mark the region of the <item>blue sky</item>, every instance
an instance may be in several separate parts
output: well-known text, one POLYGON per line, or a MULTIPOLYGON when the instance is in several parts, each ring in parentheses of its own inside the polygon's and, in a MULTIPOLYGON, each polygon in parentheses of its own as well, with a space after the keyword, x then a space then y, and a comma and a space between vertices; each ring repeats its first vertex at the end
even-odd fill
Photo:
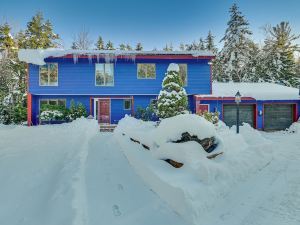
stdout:
POLYGON ((226 24, 229 18, 228 10, 233 2, 237 2, 241 10, 248 20, 251 28, 254 34, 253 37, 257 42, 263 43, 263 34, 262 27, 267 24, 275 25, 281 21, 289 21, 295 33, 300 34, 300 0, 236 0, 172 0, 168 1, 164 0, 153 0, 149 1, 139 0, 84 0, 68 0, 1 0, 0 7, 0 22, 8 21, 14 28, 14 30, 25 29, 26 24, 37 11, 43 12, 45 18, 48 18, 53 24, 55 32, 61 35, 64 42, 65 48, 69 48, 75 34, 77 33, 84 27, 90 32, 91 38, 95 41, 99 33, 104 39, 104 41, 111 40, 116 44, 123 42, 134 45, 139 41, 143 43, 145 49, 150 50, 155 47, 161 48, 167 43, 172 42, 174 46, 178 46, 180 42, 188 43, 198 39, 207 35, 208 30, 211 30, 216 37, 216 42, 219 42, 226 29, 226 24))

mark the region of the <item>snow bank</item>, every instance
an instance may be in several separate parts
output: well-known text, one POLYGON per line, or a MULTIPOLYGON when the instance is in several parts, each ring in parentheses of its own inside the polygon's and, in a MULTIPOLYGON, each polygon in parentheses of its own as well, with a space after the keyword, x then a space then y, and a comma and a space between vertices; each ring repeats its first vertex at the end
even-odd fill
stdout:
POLYGON ((75 50, 71 49, 69 50, 61 49, 52 48, 48 49, 20 49, 18 53, 19 60, 28 63, 39 65, 44 65, 45 63, 44 59, 51 57, 62 57, 71 54, 73 56, 75 64, 79 55, 86 55, 90 58, 95 56, 99 61, 99 58, 104 58, 107 62, 117 56, 122 56, 130 60, 134 60, 136 55, 191 55, 195 57, 202 56, 214 56, 213 52, 205 51, 171 51, 173 52, 167 51, 132 51, 110 50, 75 50))
POLYGON ((230 82, 226 83, 214 82, 212 85, 212 95, 198 95, 201 97, 234 97, 238 90, 243 97, 251 97, 257 100, 295 100, 299 99, 299 89, 272 83, 238 83, 230 82))
POLYGON ((163 120, 157 128, 152 124, 147 123, 128 117, 121 120, 114 134, 127 158, 137 172, 153 190, 173 208, 178 213, 184 218, 194 224, 199 224, 203 213, 213 208, 218 199, 228 194, 233 186, 242 181, 252 174, 256 173, 272 160, 272 152, 270 148, 270 142, 263 137, 260 133, 246 124, 240 127, 240 134, 236 134, 234 128, 230 129, 222 124, 216 127, 201 117, 189 114, 191 115, 181 115, 171 118, 163 120), (223 152, 223 154, 212 160, 206 158, 208 154, 203 150, 202 146, 195 142, 178 143, 178 144, 169 141, 177 140, 181 137, 181 133, 187 131, 201 138, 215 136, 218 142, 218 147, 213 153, 223 152), (132 134, 138 140, 147 142, 151 146, 150 151, 146 151, 142 146, 129 140, 132 134), (176 169, 162 160, 171 159, 184 163, 183 167, 176 169), (119 134, 121 129, 125 136, 119 134))

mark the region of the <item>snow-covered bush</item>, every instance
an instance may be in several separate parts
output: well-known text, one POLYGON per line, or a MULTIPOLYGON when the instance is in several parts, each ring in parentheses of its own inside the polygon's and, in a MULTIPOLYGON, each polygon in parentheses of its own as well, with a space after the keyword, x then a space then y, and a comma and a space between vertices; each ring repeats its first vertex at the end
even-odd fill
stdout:
POLYGON ((69 121, 69 111, 65 106, 45 104, 41 106, 40 120, 43 121, 69 121))
POLYGON ((41 111, 40 118, 43 121, 57 121, 64 120, 64 115, 61 111, 57 110, 46 110, 42 112, 41 111))
POLYGON ((187 95, 185 90, 183 87, 183 82, 179 74, 179 67, 177 64, 171 63, 168 68, 166 75, 162 83, 162 89, 159 94, 158 99, 157 105, 158 111, 157 109, 157 114, 159 118, 167 118, 181 114, 187 113, 188 101, 187 95))
POLYGON ((219 117, 220 113, 218 112, 210 112, 204 111, 197 114, 203 117, 210 122, 214 124, 217 124, 219 121, 219 117))
POLYGON ((151 104, 148 106, 149 107, 143 108, 139 106, 138 105, 137 110, 135 114, 135 118, 140 119, 144 121, 152 121, 157 119, 157 118, 153 104, 151 104))
POLYGON ((76 103, 78 104, 76 105, 74 100, 72 98, 70 105, 69 114, 69 118, 71 121, 76 119, 79 118, 83 117, 87 117, 87 113, 86 109, 83 104, 79 102, 80 103, 76 103))

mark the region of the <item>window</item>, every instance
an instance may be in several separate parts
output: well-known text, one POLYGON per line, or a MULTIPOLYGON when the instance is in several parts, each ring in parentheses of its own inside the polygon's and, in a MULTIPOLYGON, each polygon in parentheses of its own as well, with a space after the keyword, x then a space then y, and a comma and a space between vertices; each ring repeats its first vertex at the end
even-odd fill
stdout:
POLYGON ((144 64, 138 63, 137 65, 138 75, 138 79, 155 79, 156 77, 156 65, 154 64, 144 64))
POLYGON ((58 84, 58 64, 56 63, 46 63, 48 64, 39 67, 40 86, 57 86, 58 84))
POLYGON ((95 73, 96 86, 114 86, 114 65, 111 63, 97 63, 96 65, 95 63, 95 67, 96 75, 95 73))
POLYGON ((187 86, 187 64, 179 64, 179 73, 180 75, 184 86, 187 86))
POLYGON ((53 105, 62 106, 66 107, 66 99, 41 99, 40 102, 40 112, 42 108, 45 105, 53 105))
POLYGON ((130 110, 131 108, 131 99, 124 99, 123 104, 124 102, 124 110, 130 110))

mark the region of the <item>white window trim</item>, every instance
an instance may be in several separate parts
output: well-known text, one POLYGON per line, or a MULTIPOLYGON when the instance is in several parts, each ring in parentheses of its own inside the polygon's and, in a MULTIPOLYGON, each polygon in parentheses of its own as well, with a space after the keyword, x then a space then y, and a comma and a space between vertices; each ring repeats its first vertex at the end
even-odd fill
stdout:
POLYGON ((48 79, 48 84, 45 85, 41 84, 41 77, 40 70, 41 66, 39 66, 39 86, 46 87, 44 86, 54 87, 58 86, 58 81, 59 81, 58 77, 59 77, 58 67, 58 63, 46 63, 47 67, 48 79), (56 64, 57 66, 57 81, 55 85, 51 85, 49 84, 50 82, 50 72, 49 65, 51 64, 56 64))
POLYGON ((131 99, 123 99, 123 110, 127 110, 131 110, 132 106, 132 102, 131 99), (130 107, 127 109, 125 107, 125 101, 129 101, 130 103, 130 107))
POLYGON ((152 80, 156 79, 156 74, 157 76, 156 71, 156 63, 137 63, 137 79, 144 80, 152 80), (154 78, 150 77, 148 77, 146 73, 146 78, 145 76, 144 78, 139 77, 138 71, 139 73, 138 66, 140 64, 153 64, 155 67, 155 77, 154 78))
POLYGON ((100 87, 114 87, 115 83, 115 72, 114 74, 115 70, 114 65, 113 63, 95 63, 95 86, 100 87), (112 65, 113 79, 113 84, 111 85, 99 85, 97 84, 96 73, 97 69, 96 71, 96 65, 99 64, 103 64, 104 66, 104 73, 105 71, 105 64, 110 64, 112 65))

